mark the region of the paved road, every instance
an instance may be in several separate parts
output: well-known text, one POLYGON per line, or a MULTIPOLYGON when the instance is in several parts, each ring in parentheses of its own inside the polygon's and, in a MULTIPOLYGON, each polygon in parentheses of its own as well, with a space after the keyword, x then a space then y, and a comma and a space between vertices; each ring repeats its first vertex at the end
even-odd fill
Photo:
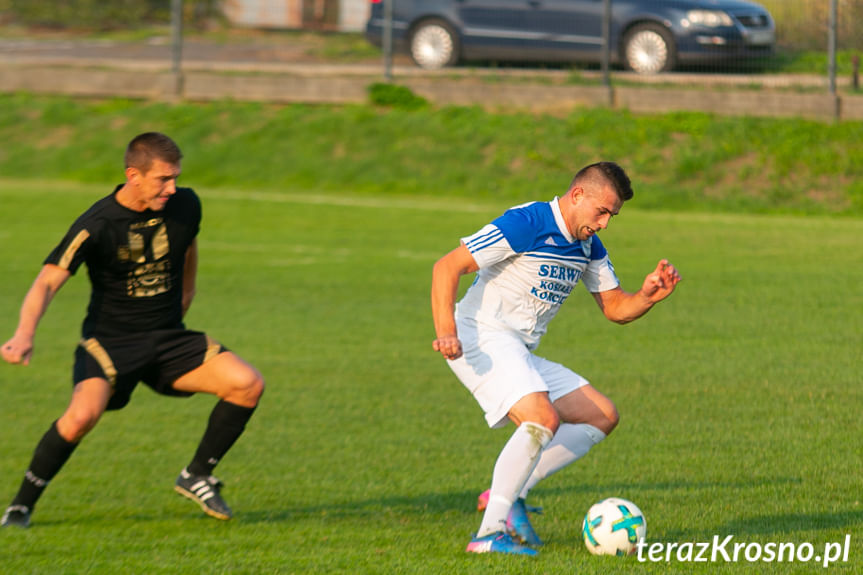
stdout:
MULTIPOLYGON (((188 39, 182 47, 182 66, 184 70, 254 71, 303 75, 383 76, 384 67, 382 58, 349 63, 337 62, 310 55, 308 46, 299 39, 290 38, 279 42, 239 42, 219 43, 188 39)), ((0 62, 41 65, 78 66, 102 66, 156 70, 171 68, 173 52, 169 37, 156 37, 138 43, 101 40, 0 39, 0 62)), ((827 77, 797 75, 673 73, 647 77, 625 72, 614 72, 614 78, 641 83, 759 86, 781 88, 793 87, 828 88, 827 77)), ((440 71, 424 71, 411 64, 406 55, 395 55, 392 73, 396 77, 481 75, 535 77, 564 81, 573 73, 565 69, 456 67, 440 71)), ((597 78, 601 73, 591 70, 580 70, 579 75, 586 78, 597 78)), ((850 83, 848 78, 839 78, 837 83, 841 86, 850 83)))
MULTIPOLYGON (((355 69, 357 73, 377 72, 383 69, 383 58, 347 63, 338 62, 310 55, 310 47, 299 39, 295 42, 283 41, 276 43, 236 42, 222 43, 192 40, 184 42, 181 48, 183 67, 189 69, 259 69, 263 71, 274 71, 317 67, 326 70, 335 70, 345 74, 355 69)), ((15 39, 0 40, 0 60, 12 63, 31 63, 45 65, 100 65, 104 63, 126 62, 130 66, 141 68, 170 68, 173 60, 173 48, 168 37, 155 37, 138 43, 103 40, 37 40, 15 39)), ((400 67, 411 68, 410 63, 405 56, 398 56, 394 62, 400 67)))
MULTIPOLYGON (((164 37, 156 37, 137 43, 106 40, 30 40, 24 39, 0 40, 0 55, 5 58, 71 58, 83 60, 97 60, 105 58, 122 58, 134 61, 147 60, 170 60, 172 53, 170 38, 164 37)), ((191 61, 264 62, 293 62, 308 61, 305 51, 306 47, 300 44, 281 43, 277 45, 249 43, 238 44, 232 43, 221 44, 212 42, 186 41, 182 47, 183 56, 191 61)))

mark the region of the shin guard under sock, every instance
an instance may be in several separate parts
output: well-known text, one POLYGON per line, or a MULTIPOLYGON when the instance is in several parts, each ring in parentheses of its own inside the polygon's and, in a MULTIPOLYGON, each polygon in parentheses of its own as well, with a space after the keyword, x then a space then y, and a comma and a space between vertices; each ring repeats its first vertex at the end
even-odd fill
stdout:
POLYGON ((27 471, 18 492, 11 505, 23 505, 32 510, 41 495, 48 484, 60 470, 74 451, 78 444, 66 441, 57 430, 56 422, 54 422, 38 443, 27 471))
POLYGON ((207 427, 191 463, 187 468, 190 474, 210 476, 214 468, 243 432, 248 421, 255 410, 255 407, 244 407, 221 400, 216 405, 211 413, 207 427))
POLYGON ((506 519, 510 509, 518 494, 529 477, 541 455, 544 447, 552 440, 553 434, 547 427, 531 422, 522 422, 500 453, 494 468, 489 499, 477 537, 482 537, 489 534, 505 530, 506 519))

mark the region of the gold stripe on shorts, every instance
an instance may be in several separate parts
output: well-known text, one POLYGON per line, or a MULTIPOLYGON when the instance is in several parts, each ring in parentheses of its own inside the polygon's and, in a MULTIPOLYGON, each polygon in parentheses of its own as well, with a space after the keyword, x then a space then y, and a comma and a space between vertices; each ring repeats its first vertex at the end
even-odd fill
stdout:
POLYGON ((90 235, 87 229, 82 229, 75 237, 64 252, 57 265, 64 269, 68 269, 75 255, 82 244, 90 235))
POLYGON ((206 337, 207 341, 207 347, 204 358, 202 363, 206 362, 214 357, 219 354, 222 346, 219 342, 207 335, 206 337))
POLYGON ((94 338, 81 340, 80 344, 96 361, 102 369, 111 386, 115 387, 116 383, 117 371, 109 355, 99 342, 94 338))

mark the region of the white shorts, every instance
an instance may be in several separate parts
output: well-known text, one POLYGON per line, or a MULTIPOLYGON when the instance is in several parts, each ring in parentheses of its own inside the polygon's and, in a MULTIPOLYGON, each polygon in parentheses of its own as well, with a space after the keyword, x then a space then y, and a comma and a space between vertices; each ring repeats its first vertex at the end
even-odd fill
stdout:
POLYGON ((474 397, 484 411, 489 427, 496 428, 505 426, 508 422, 507 414, 518 400, 531 393, 547 391, 552 402, 590 382, 564 366, 532 354, 521 340, 513 334, 497 331, 483 332, 474 336, 476 332, 463 338, 462 324, 458 326, 464 354, 457 360, 448 361, 449 366, 474 397))

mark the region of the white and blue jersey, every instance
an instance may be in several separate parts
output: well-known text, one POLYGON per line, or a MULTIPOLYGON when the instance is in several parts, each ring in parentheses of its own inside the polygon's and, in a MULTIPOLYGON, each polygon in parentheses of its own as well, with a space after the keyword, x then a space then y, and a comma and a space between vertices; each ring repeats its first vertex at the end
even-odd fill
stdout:
POLYGON ((472 285, 457 306, 456 315, 460 323, 466 321, 481 327, 515 332, 530 350, 536 348, 549 323, 580 279, 592 294, 619 287, 619 282, 604 246, 596 235, 584 241, 577 240, 569 232, 560 211, 558 197, 550 202, 533 202, 512 208, 474 234, 461 239, 480 268, 472 285))

